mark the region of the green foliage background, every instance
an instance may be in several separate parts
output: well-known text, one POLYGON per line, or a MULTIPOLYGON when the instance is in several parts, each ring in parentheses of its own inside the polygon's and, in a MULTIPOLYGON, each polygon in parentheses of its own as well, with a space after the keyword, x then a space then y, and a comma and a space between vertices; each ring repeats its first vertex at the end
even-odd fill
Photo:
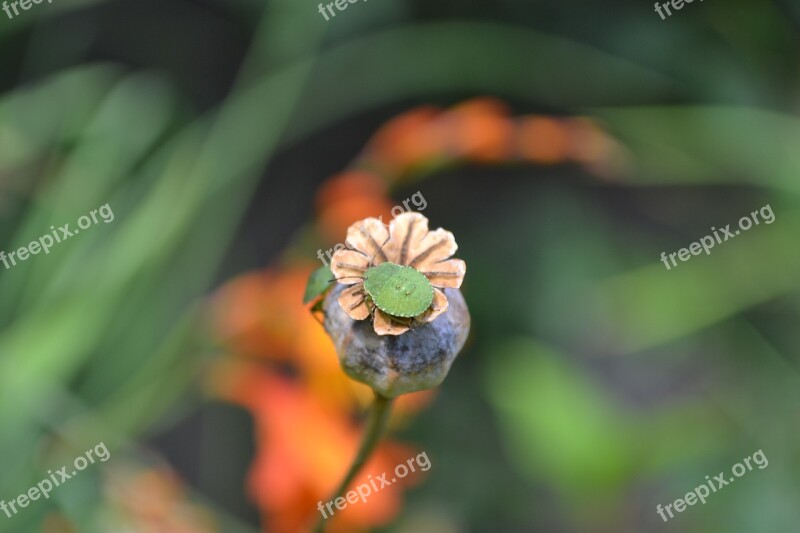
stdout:
MULTIPOLYGON (((602 121, 630 152, 633 171, 607 183, 570 168, 447 169, 422 181, 433 223, 454 230, 469 268, 465 291, 474 319, 473 339, 432 407, 403 436, 425 447, 435 464, 427 483, 412 493, 403 518, 390 531, 668 531, 743 533, 792 531, 799 520, 798 408, 800 404, 798 335, 800 122, 797 116, 797 6, 780 2, 695 3, 663 22, 641 2, 620 3, 619 9, 554 2, 436 3, 397 0, 356 4, 326 25, 310 2, 242 1, 213 5, 248 30, 248 50, 224 98, 205 108, 190 101, 171 73, 155 66, 103 60, 89 53, 79 28, 124 2, 57 2, 0 24, 5 69, 0 108, 0 248, 10 251, 107 202, 116 218, 0 275, 0 498, 10 499, 39 480, 50 466, 104 440, 116 460, 142 461, 158 448, 149 442, 207 404, 197 385, 210 350, 199 323, 204 297, 223 280, 258 263, 236 255, 246 214, 252 209, 308 218, 314 186, 334 167, 306 175, 282 176, 273 161, 313 137, 326 139, 338 124, 372 113, 384 120, 415 102, 451 103, 470 95, 492 95, 509 101, 516 111, 590 115, 602 121), (654 509, 762 448, 771 466, 752 473, 664 525, 654 509), (668 272, 658 258, 768 203, 777 219, 668 272), (277 180, 302 182, 302 192, 277 180)), ((0 516, 0 531, 35 531, 55 507, 90 532, 99 509, 96 471, 9 521, 0 516)), ((220 515, 226 531, 251 530, 247 516, 214 499, 200 471, 196 494, 220 515)), ((200 465, 227 458, 204 455, 200 465)), ((153 52, 160 46, 138 36, 153 52)))

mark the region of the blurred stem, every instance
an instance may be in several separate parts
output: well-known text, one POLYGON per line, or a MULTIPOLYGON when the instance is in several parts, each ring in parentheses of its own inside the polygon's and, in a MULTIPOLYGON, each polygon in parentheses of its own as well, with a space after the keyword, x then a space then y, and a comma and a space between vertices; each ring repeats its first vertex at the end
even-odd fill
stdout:
MULTIPOLYGON (((386 398, 375 391, 375 397, 366 426, 364 435, 358 452, 348 472, 332 498, 327 501, 334 501, 338 498, 342 497, 365 463, 369 459, 387 428, 390 417, 392 399, 386 398)), ((324 533, 326 517, 319 520, 314 531, 320 533, 324 533)))

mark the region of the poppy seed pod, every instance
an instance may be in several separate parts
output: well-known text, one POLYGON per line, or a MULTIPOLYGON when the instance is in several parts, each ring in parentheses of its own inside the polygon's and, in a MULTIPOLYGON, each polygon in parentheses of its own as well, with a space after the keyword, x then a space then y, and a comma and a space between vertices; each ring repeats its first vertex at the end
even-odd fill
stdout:
POLYGON ((444 289, 449 304, 446 310, 434 320, 410 329, 401 335, 378 335, 369 320, 355 320, 344 311, 339 303, 339 297, 346 287, 338 284, 327 296, 323 305, 325 316, 324 327, 334 342, 343 371, 352 378, 366 384, 386 398, 393 398, 403 394, 434 388, 443 382, 453 362, 465 343, 469 332, 471 318, 465 301, 459 289, 444 289))

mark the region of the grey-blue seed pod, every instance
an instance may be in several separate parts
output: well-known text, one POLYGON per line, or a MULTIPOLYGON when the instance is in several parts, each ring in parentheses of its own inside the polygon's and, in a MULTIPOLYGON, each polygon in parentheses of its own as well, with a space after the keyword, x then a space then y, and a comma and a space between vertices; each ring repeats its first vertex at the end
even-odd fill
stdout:
POLYGON ((327 296, 323 305, 325 316, 324 326, 335 345, 341 366, 348 376, 371 387, 385 398, 393 398, 403 394, 434 388, 441 384, 446 377, 454 360, 463 347, 469 334, 471 319, 465 300, 459 289, 444 289, 449 305, 447 310, 432 322, 420 324, 400 335, 379 335, 375 333, 370 319, 355 320, 346 314, 339 304, 338 297, 346 287, 338 284, 327 296))

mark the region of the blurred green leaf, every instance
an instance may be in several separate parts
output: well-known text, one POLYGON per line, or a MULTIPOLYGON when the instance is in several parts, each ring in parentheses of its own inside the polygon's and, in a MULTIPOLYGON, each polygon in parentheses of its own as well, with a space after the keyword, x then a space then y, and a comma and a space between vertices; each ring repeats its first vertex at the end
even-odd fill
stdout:
POLYGON ((652 264, 609 279, 597 286, 588 304, 574 311, 602 338, 618 352, 637 351, 677 339, 734 316, 752 306, 795 290, 800 282, 796 272, 800 271, 800 252, 796 245, 800 219, 796 213, 777 210, 775 223, 755 227, 733 240, 713 248, 710 255, 703 254, 668 271, 654 251, 652 264))
POLYGON ((310 276, 306 288, 303 301, 305 305, 331 288, 331 281, 334 277, 329 265, 325 265, 315 270, 310 276))
POLYGON ((488 398, 499 414, 512 456, 523 471, 533 479, 559 488, 576 498, 613 497, 613 492, 628 486, 635 480, 664 474, 677 465, 684 465, 718 451, 728 432, 724 424, 711 424, 716 414, 687 400, 671 399, 669 404, 652 407, 646 411, 626 406, 569 358, 531 340, 517 339, 503 342, 491 349, 486 382, 488 398))
POLYGON ((631 463, 635 460, 634 430, 628 423, 628 418, 604 391, 581 375, 567 360, 550 350, 532 341, 521 339, 504 343, 493 349, 487 376, 488 395, 492 403, 499 411, 511 450, 518 463, 528 474, 572 491, 595 490, 617 486, 630 472, 631 463))
POLYGON ((724 184, 744 183, 796 193, 800 190, 800 182, 797 178, 797 170, 800 166, 800 121, 795 117, 762 109, 728 106, 670 106, 666 107, 628 107, 594 110, 633 154, 636 164, 636 171, 629 180, 640 185, 667 184, 697 185, 713 183, 724 184))

